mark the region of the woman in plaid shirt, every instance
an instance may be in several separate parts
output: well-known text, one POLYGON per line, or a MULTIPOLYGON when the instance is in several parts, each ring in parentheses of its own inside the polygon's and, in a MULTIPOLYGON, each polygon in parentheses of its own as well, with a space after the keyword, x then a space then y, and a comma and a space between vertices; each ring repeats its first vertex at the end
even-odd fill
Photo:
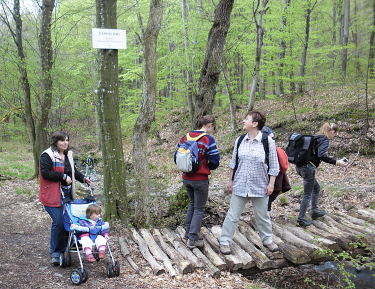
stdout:
POLYGON ((229 210, 222 226, 222 233, 220 239, 220 251, 224 254, 231 254, 229 245, 232 239, 236 229, 244 207, 249 199, 252 202, 255 218, 260 237, 264 245, 272 252, 278 251, 278 247, 272 240, 272 226, 269 214, 267 210, 269 195, 273 193, 275 179, 279 172, 279 166, 275 142, 271 137, 268 137, 269 149, 269 168, 265 162, 266 156, 262 141, 262 135, 261 131, 266 121, 266 117, 260 111, 252 111, 248 113, 243 121, 243 130, 247 133, 240 145, 238 149, 238 167, 233 177, 234 169, 236 165, 237 147, 238 137, 235 144, 233 152, 232 159, 229 165, 231 173, 227 189, 232 193, 229 210))

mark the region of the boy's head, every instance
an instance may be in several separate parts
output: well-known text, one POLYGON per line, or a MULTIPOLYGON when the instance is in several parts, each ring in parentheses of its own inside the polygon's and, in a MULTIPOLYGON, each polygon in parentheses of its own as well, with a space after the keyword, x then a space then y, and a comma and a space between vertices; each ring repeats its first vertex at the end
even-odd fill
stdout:
POLYGON ((89 206, 88 206, 86 210, 86 215, 87 219, 95 220, 95 221, 99 218, 102 211, 101 207, 97 205, 93 204, 89 206))

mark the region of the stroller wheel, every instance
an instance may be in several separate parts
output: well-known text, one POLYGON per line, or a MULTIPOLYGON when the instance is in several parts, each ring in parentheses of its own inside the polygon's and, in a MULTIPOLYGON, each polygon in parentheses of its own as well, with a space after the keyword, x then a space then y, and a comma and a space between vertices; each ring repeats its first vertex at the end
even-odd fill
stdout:
POLYGON ((115 270, 115 275, 118 276, 119 276, 120 272, 120 265, 118 261, 116 261, 115 263, 114 272, 115 270))
POLYGON ((71 266, 71 255, 69 251, 67 252, 66 253, 65 257, 66 265, 67 267, 71 266))
POLYGON ((81 268, 80 271, 80 272, 82 275, 82 283, 85 283, 87 281, 88 277, 88 273, 86 269, 85 268, 81 268))
POLYGON ((83 277, 80 271, 80 269, 74 269, 76 270, 72 270, 70 278, 73 284, 76 285, 80 285, 82 283, 83 277))
POLYGON ((107 277, 110 278, 111 276, 112 271, 112 267, 111 263, 107 263, 107 277))
POLYGON ((66 258, 64 257, 64 253, 60 253, 59 260, 59 266, 62 268, 66 266, 66 258))

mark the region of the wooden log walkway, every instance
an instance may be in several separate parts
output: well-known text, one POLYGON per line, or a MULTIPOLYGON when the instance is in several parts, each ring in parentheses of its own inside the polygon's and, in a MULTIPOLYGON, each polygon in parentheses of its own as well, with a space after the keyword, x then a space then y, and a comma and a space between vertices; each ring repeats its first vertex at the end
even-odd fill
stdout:
POLYGON ((364 254, 367 247, 375 247, 375 210, 368 209, 347 213, 335 212, 313 221, 313 224, 305 228, 298 227, 292 221, 273 222, 273 240, 279 247, 280 251, 272 254, 263 245, 255 228, 253 221, 248 222, 240 221, 239 225, 230 246, 232 255, 221 255, 219 248, 219 239, 221 232, 221 226, 214 226, 209 229, 203 227, 200 232, 204 237, 204 247, 200 249, 196 248, 190 250, 185 244, 185 230, 180 226, 174 231, 164 228, 160 230, 156 229, 142 229, 138 232, 134 229, 130 230, 128 236, 119 238, 120 249, 124 257, 138 274, 145 276, 138 265, 134 262, 130 255, 126 238, 131 238, 138 246, 138 250, 152 269, 153 274, 157 275, 165 273, 173 277, 179 274, 189 274, 196 268, 205 268, 214 279, 220 277, 220 272, 225 270, 236 271, 245 275, 251 275, 262 271, 328 260, 332 260, 335 253, 346 251, 351 252, 361 250, 364 254))

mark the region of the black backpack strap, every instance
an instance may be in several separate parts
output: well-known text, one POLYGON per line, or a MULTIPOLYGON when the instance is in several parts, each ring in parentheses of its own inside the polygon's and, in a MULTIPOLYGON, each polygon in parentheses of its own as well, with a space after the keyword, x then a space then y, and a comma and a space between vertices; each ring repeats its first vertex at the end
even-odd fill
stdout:
POLYGON ((246 133, 242 135, 241 135, 238 140, 237 144, 236 159, 236 164, 233 170, 232 179, 233 181, 234 179, 234 178, 236 171, 238 168, 238 150, 241 143, 246 135, 246 133))
POLYGON ((269 171, 269 147, 268 138, 268 134, 267 132, 263 132, 262 135, 262 141, 265 153, 265 165, 266 163, 269 171))

